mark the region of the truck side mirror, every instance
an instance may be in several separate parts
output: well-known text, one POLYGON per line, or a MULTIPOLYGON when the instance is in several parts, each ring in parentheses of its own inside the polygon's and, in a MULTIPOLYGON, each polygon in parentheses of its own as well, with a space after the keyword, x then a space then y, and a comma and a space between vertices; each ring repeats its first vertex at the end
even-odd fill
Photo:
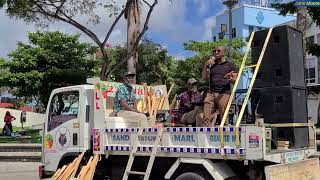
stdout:
POLYGON ((89 122, 90 116, 90 105, 86 105, 86 122, 89 122))

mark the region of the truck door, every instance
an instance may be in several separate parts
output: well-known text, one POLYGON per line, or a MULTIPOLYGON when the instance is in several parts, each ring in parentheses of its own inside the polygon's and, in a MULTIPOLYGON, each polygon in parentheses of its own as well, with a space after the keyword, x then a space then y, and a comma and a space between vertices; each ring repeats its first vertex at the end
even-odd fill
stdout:
POLYGON ((47 109, 44 133, 44 137, 43 146, 44 144, 43 153, 44 153, 42 163, 44 163, 44 167, 45 171, 56 171, 56 170, 61 159, 72 154, 76 154, 79 150, 80 118, 80 112, 83 111, 79 105, 81 102, 81 88, 68 88, 66 92, 65 89, 60 89, 54 90, 51 96, 49 104, 47 109))

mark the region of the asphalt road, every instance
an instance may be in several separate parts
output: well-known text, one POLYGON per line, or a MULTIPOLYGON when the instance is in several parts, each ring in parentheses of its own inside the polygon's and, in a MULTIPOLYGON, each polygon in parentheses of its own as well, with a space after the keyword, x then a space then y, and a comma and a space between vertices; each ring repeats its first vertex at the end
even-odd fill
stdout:
POLYGON ((39 162, 0 162, 0 179, 3 180, 38 180, 38 168, 39 162))

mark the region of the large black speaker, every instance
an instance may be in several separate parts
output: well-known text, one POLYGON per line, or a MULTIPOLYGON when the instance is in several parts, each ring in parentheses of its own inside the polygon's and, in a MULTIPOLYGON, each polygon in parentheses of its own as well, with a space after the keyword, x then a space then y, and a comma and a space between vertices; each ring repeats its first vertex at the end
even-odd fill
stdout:
MULTIPOLYGON (((302 33, 295 29, 288 26, 280 26, 274 28, 272 33, 261 64, 254 86, 255 88, 278 86, 297 86, 304 87, 306 86, 304 65, 303 44, 302 33)), ((262 48, 268 32, 268 30, 263 30, 255 33, 255 34, 251 48, 252 48, 252 58, 253 64, 256 64, 260 55, 262 48)))
POLYGON ((264 122, 269 124, 282 123, 308 123, 307 114, 306 90, 302 88, 299 88, 287 86, 285 87, 274 87, 257 89, 253 89, 251 96, 251 103, 253 111, 260 115, 264 118, 264 122))

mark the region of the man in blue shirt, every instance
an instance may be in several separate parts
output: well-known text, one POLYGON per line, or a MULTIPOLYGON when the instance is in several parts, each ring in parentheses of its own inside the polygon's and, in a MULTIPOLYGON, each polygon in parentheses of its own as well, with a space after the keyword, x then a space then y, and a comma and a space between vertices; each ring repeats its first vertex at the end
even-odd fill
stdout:
POLYGON ((144 127, 147 125, 147 118, 144 114, 136 112, 135 105, 136 100, 134 90, 132 86, 135 82, 135 73, 128 72, 123 76, 124 83, 119 86, 118 88, 114 99, 113 112, 110 116, 117 117, 122 117, 129 120, 133 121, 137 121, 138 125, 144 127))

